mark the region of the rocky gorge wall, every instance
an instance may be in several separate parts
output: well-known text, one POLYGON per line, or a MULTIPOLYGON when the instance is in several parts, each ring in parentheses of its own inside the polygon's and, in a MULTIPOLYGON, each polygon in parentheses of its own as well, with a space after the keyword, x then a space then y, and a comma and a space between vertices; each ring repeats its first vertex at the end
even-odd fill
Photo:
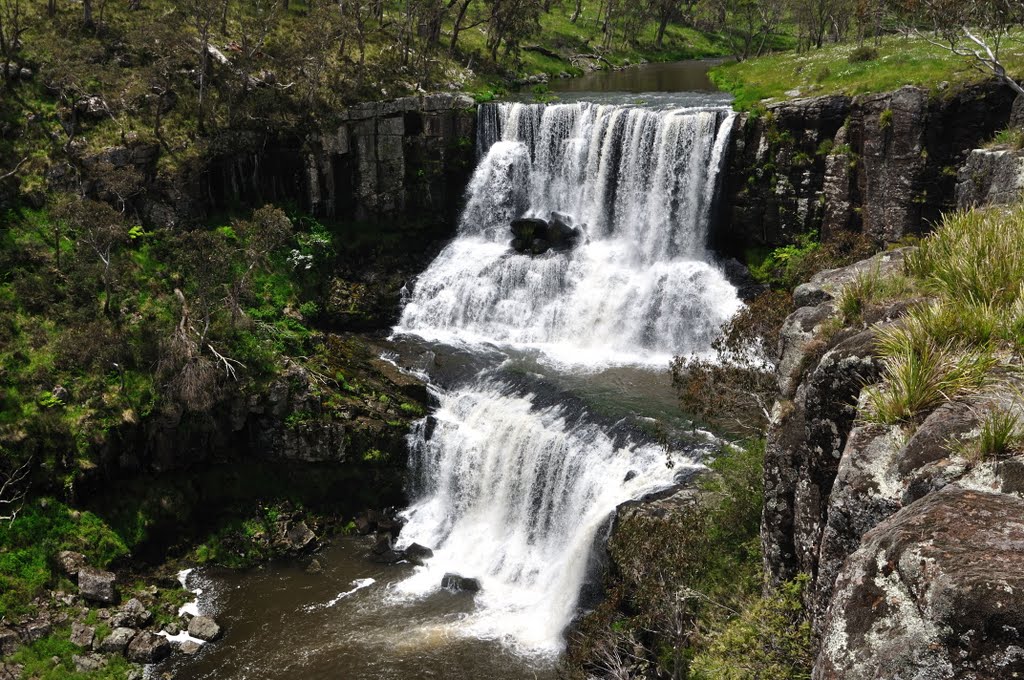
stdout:
POLYGON ((874 350, 879 331, 894 324, 915 302, 903 300, 873 306, 858 325, 844 322, 837 303, 842 291, 860 273, 876 271, 882 276, 901 271, 907 248, 884 253, 845 269, 822 272, 795 291, 795 311, 782 327, 778 398, 767 435, 762 542, 766 570, 773 586, 805 573, 810 579, 804 595, 816 649, 815 680, 874 678, 1009 678, 1024 671, 1024 519, 1024 463, 1020 457, 972 459, 964 443, 978 438, 984 416, 996 408, 1024 416, 1017 377, 997 389, 980 392, 936 408, 915 426, 872 424, 864 420, 864 388, 882 380, 882 365, 874 350))
POLYGON ((791 244, 801 235, 816 231, 824 240, 842 230, 861 231, 879 242, 894 243, 904 236, 924 232, 943 211, 954 207, 958 173, 972 150, 1008 125, 1014 105, 1014 92, 995 82, 968 87, 954 92, 926 90, 908 86, 893 92, 852 97, 839 95, 799 99, 769 104, 761 111, 741 114, 735 122, 720 217, 715 246, 726 254, 741 257, 745 249, 791 244))

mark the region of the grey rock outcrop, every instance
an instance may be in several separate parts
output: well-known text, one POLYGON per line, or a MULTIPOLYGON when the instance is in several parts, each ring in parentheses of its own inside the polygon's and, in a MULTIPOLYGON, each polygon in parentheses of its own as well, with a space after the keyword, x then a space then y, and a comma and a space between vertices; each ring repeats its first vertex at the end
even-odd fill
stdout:
POLYGON ((804 573, 811 577, 803 595, 818 652, 817 680, 848 678, 1011 678, 1024 656, 1018 625, 1001 614, 1001 608, 1018 606, 989 594, 1004 591, 1012 598, 1018 586, 1005 577, 1024 565, 1024 545, 1014 537, 1024 526, 1007 508, 1019 508, 1024 490, 1024 459, 1012 452, 984 457, 973 452, 985 415, 999 410, 1024 420, 1021 380, 1013 371, 996 371, 993 386, 923 414, 912 426, 872 424, 861 417, 867 407, 862 388, 880 381, 882 364, 874 354, 877 329, 897 321, 915 301, 892 301, 864 310, 864 322, 848 328, 841 324, 835 302, 859 270, 898 273, 905 252, 896 251, 843 269, 822 273, 795 298, 806 305, 792 314, 782 328, 783 361, 779 372, 780 395, 767 436, 762 543, 766 569, 774 585, 804 573), (952 527, 958 506, 967 512, 964 527, 952 527), (999 622, 997 631, 983 624, 975 610, 999 622), (902 532, 910 525, 917 528, 912 541, 902 532), (974 554, 978 569, 969 568, 967 554, 974 554), (962 555, 954 546, 964 539, 962 555))
POLYGON ((1024 501, 1020 497, 949 487, 920 499, 872 529, 842 569, 828 613, 821 652, 814 669, 814 680, 886 678, 897 680, 924 678, 1013 678, 1024 673, 1024 501))
POLYGON ((123 653, 128 645, 136 635, 138 631, 134 629, 125 627, 117 627, 108 636, 95 645, 96 651, 107 653, 123 653))
POLYGON ((958 207, 964 209, 981 206, 1010 204, 1018 202, 1024 192, 1024 151, 1016 151, 1008 149, 977 149, 972 151, 957 176, 956 201, 958 207))
POLYGON ((740 115, 735 121, 724 191, 728 208, 721 217, 722 224, 716 231, 718 250, 737 257, 750 246, 777 246, 795 242, 797 237, 815 231, 827 239, 844 231, 862 232, 879 241, 896 242, 905 235, 921 233, 944 210, 952 209, 958 171, 965 163, 970 152, 1007 125, 1015 97, 1010 89, 992 81, 938 96, 920 88, 906 87, 887 93, 850 97, 834 95, 766 103, 768 115, 740 115))

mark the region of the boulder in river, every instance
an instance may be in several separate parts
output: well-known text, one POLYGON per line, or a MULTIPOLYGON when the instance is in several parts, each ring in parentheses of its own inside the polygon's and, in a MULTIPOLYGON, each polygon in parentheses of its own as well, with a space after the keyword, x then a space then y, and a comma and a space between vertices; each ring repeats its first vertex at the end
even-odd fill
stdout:
POLYGON ((134 638, 137 633, 135 629, 124 627, 117 627, 110 634, 101 641, 95 644, 93 648, 97 651, 105 653, 123 653, 130 641, 134 638))
POLYGON ((426 560, 433 557, 433 552, 431 549, 414 542, 405 551, 405 558, 414 565, 423 566, 426 560))
POLYGON ((188 634, 193 637, 208 642, 213 641, 219 638, 222 632, 220 625, 212 618, 208 616, 196 616, 189 623, 188 630, 188 634))
POLYGON ((144 631, 135 636, 129 644, 126 655, 129 661, 146 664, 157 663, 171 654, 171 645, 167 638, 148 631, 144 631))
POLYGON ((480 582, 477 579, 464 577, 453 573, 447 573, 442 577, 441 587, 456 592, 462 591, 471 592, 478 592, 481 588, 480 582))
POLYGON ((522 239, 528 243, 532 242, 535 238, 545 239, 547 234, 548 224, 545 220, 538 218, 521 218, 511 221, 511 230, 513 235, 518 239, 522 239))

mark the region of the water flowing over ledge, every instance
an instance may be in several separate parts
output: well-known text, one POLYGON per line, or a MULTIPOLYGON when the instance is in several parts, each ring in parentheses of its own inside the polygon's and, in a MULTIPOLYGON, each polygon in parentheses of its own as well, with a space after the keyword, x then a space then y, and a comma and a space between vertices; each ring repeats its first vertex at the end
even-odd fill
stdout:
POLYGON ((455 625, 456 634, 499 640, 524 653, 555 656, 563 647, 562 633, 574 615, 596 538, 611 511, 621 503, 673 485, 675 478, 697 465, 691 460, 651 443, 618 442, 596 424, 560 405, 539 407, 533 394, 519 394, 513 387, 485 378, 478 383, 440 397, 440 406, 431 420, 423 420, 410 436, 412 481, 417 502, 406 512, 408 522, 401 535, 402 545, 417 543, 434 547, 434 556, 414 576, 396 585, 395 598, 422 597, 439 590, 444 573, 458 573, 480 579, 484 589, 476 596, 475 611, 455 625))
POLYGON ((458 236, 416 282, 395 332, 451 343, 495 343, 537 350, 554 362, 578 369, 627 364, 665 365, 672 355, 705 352, 721 326, 740 306, 734 289, 711 262, 705 244, 733 114, 725 109, 684 109, 658 112, 632 107, 581 103, 549 106, 505 103, 480 107, 478 141, 480 163, 470 185, 458 236), (568 215, 583 233, 583 243, 570 252, 530 256, 509 249, 509 222, 523 216, 549 219, 555 212, 568 215))

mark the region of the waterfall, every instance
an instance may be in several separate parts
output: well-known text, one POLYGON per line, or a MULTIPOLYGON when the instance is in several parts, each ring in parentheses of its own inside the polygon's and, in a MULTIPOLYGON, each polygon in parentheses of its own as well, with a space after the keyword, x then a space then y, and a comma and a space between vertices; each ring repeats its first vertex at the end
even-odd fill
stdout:
POLYGON ((538 350, 555 362, 592 367, 625 363, 665 365, 672 355, 706 351, 722 323, 740 307, 734 290, 708 258, 705 245, 715 193, 734 114, 726 109, 689 109, 657 112, 633 107, 581 103, 549 106, 505 103, 480 107, 478 148, 481 155, 456 238, 416 282, 396 331, 442 342, 495 343, 538 350), (511 220, 523 216, 549 219, 554 212, 571 216, 584 233, 585 242, 569 252, 530 256, 509 249, 511 220))
POLYGON ((432 426, 422 421, 410 436, 414 493, 419 500, 406 513, 408 522, 400 535, 404 546, 414 542, 434 547, 434 557, 411 578, 397 585, 398 594, 417 596, 436 591, 444 574, 451 571, 480 579, 484 588, 477 596, 476 611, 458 624, 459 633, 502 640, 527 653, 556 654, 562 647, 561 633, 574 614, 596 535, 613 508, 626 501, 671 485, 674 477, 694 464, 676 456, 670 469, 665 449, 655 444, 618 443, 583 414, 573 416, 564 406, 537 406, 534 394, 519 394, 510 386, 486 379, 451 393, 442 395, 432 426))
MULTIPOLYGON (((483 343, 536 352, 556 370, 588 375, 602 367, 630 365, 664 370, 671 356, 707 352, 721 325, 741 307, 734 290, 710 258, 704 244, 734 114, 724 109, 646 110, 642 108, 581 103, 550 106, 502 103, 479 108, 478 166, 469 186, 457 236, 414 283, 395 333, 472 348, 483 343), (523 216, 551 219, 554 212, 565 216, 583 235, 568 251, 528 255, 510 249, 510 222, 523 216)), ((482 590, 474 596, 474 610, 451 625, 462 634, 498 639, 529 654, 554 655, 564 646, 563 631, 573 617, 597 535, 619 504, 674 484, 680 472, 695 467, 696 452, 669 451, 648 439, 613 436, 586 409, 539 398, 535 388, 521 388, 491 368, 467 383, 435 388, 440 407, 432 417, 421 421, 410 435, 410 506, 399 543, 432 547, 435 556, 392 590, 394 598, 421 598, 438 591, 446 571, 481 580, 482 590)))

